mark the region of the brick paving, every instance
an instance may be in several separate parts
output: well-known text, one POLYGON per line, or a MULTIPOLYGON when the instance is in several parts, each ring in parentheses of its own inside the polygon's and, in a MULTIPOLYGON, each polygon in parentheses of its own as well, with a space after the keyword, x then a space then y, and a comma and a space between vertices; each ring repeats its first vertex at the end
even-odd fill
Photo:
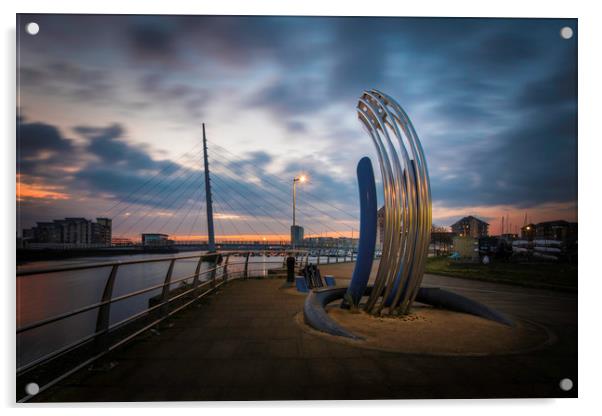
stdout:
MULTIPOLYGON (((102 361, 117 364, 109 371, 82 370, 35 397, 33 401, 69 402, 74 401, 149 401, 383 399, 510 397, 575 397, 577 389, 564 393, 557 385, 562 378, 569 377, 577 384, 577 296, 570 294, 436 276, 425 276, 424 285, 446 287, 485 302, 507 313, 545 325, 558 336, 558 342, 546 349, 528 354, 475 357, 426 356, 368 350, 331 341, 304 331, 294 319, 301 310, 304 297, 285 293, 281 289, 283 280, 273 279, 231 281, 218 291, 176 315, 154 331, 148 331, 107 356, 102 361)), ((352 265, 322 266, 322 272, 349 276, 352 265)))

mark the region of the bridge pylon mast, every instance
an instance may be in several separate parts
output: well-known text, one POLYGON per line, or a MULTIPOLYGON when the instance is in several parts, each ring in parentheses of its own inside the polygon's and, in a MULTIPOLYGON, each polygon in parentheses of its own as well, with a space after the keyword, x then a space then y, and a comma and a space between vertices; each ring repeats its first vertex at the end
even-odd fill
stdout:
POLYGON ((207 217, 208 239, 208 250, 212 252, 216 251, 215 244, 214 224, 213 219, 212 197, 211 188, 209 165, 208 160, 207 143, 205 129, 205 123, 202 123, 203 140, 204 162, 205 192, 206 190, 206 211, 207 217))

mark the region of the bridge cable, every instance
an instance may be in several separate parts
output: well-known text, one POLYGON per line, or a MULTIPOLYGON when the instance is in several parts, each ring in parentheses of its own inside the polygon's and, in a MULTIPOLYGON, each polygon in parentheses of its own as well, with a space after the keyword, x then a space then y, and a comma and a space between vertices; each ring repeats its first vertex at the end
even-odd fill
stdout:
MULTIPOLYGON (((256 206, 266 213, 267 217, 277 222, 284 227, 287 232, 289 226, 268 212, 263 206, 258 203, 256 206)), ((250 212, 245 207, 245 202, 248 202, 249 200, 268 201, 264 198, 263 198, 257 194, 257 197, 253 196, 252 197, 242 201, 243 202, 238 205, 242 206, 245 211, 250 212)), ((270 227, 265 224, 265 222, 261 221, 274 235, 281 235, 276 232, 270 227)), ((233 190, 235 196, 242 197, 239 193, 243 193, 238 191, 237 191, 228 185, 229 188, 233 190)), ((255 191, 252 191, 251 188, 246 189, 246 196, 250 196, 248 192, 253 192, 255 195, 255 191)), ((223 179, 218 176, 217 178, 227 184, 223 179)), ((251 215, 257 218, 252 212, 251 215)), ((272 206, 270 208, 274 209, 276 207, 272 206)), ((288 234, 286 231, 284 235, 288 234)), ((306 228, 310 229, 309 227, 306 228)))
MULTIPOLYGON (((297 211, 302 213, 307 216, 312 218, 313 220, 329 230, 340 236, 345 237, 344 234, 332 228, 320 220, 318 220, 313 216, 309 215, 307 212, 300 208, 297 208, 297 211)), ((268 187, 265 187, 261 189, 268 194, 268 192, 271 194, 277 199, 288 209, 290 208, 290 203, 288 199, 284 200, 273 190, 268 187)), ((239 181, 238 178, 232 176, 225 173, 223 174, 234 180, 239 181)), ((258 200, 261 201, 262 200, 267 202, 264 195, 263 197, 257 194, 259 198, 258 200)), ((319 235, 319 233, 315 233, 311 228, 306 226, 306 227, 312 234, 319 235)), ((245 189, 254 193, 257 192, 250 187, 245 189)), ((275 219, 275 218, 268 213, 268 217, 275 219)), ((265 211, 259 203, 258 207, 262 208, 265 211)), ((214 164, 215 166, 215 158, 213 158, 214 164)), ((274 209, 274 206, 270 207, 274 209)), ((337 218, 331 217, 329 217, 335 219, 337 218)), ((281 224, 283 223, 279 221, 281 224)))
MULTIPOLYGON (((184 177, 194 171, 193 171, 188 168, 183 168, 181 166, 173 172, 166 176, 164 176, 149 189, 144 193, 128 203, 126 206, 113 215, 114 218, 120 218, 120 215, 127 211, 135 205, 140 205, 145 206, 152 205, 151 201, 145 200, 150 194, 156 197, 169 188, 168 184, 173 184, 175 180, 184 177), (163 184, 161 190, 156 194, 154 194, 155 190, 158 189, 161 184, 163 184)), ((125 201, 121 201, 123 204, 125 201)))
MULTIPOLYGON (((278 235, 278 233, 276 232, 268 225, 247 208, 244 203, 250 201, 248 200, 238 204, 242 209, 253 217, 258 223, 262 223, 265 227, 269 229, 272 234, 278 235)), ((233 190, 233 195, 239 197, 238 192, 229 185, 228 186, 227 182, 220 178, 220 176, 214 173, 212 176, 220 182, 213 182, 216 183, 222 183, 228 188, 233 190)), ((249 227, 253 230, 255 234, 260 235, 248 222, 244 222, 249 225, 249 227)), ((226 198, 225 200, 227 205, 231 207, 232 210, 236 211, 229 203, 226 198)), ((221 194, 220 197, 221 199, 221 194)))
POLYGON ((132 191, 127 195, 121 199, 105 211, 106 216, 115 208, 128 199, 147 185, 160 175, 165 172, 171 168, 177 167, 176 170, 168 175, 169 176, 179 170, 182 166, 177 163, 186 156, 189 156, 191 149, 200 145, 200 143, 198 143, 190 149, 179 156, 174 162, 166 161, 170 163, 149 178, 141 185, 132 191))
MULTIPOLYGON (((305 190, 303 192, 319 201, 324 204, 329 206, 357 221, 358 216, 350 213, 330 203, 324 201, 323 197, 314 194, 309 191, 305 190)), ((261 173, 266 176, 265 181, 275 186, 288 186, 289 184, 282 179, 275 175, 262 170, 261 173), (275 179, 275 181, 279 182, 277 185, 266 177, 271 177, 275 179)), ((235 154, 223 147, 215 143, 207 141, 211 143, 212 147, 216 147, 238 158, 238 160, 234 160, 227 157, 221 154, 221 157, 236 165, 246 162, 246 160, 241 160, 239 156, 235 154)), ((311 206, 314 208, 319 209, 313 206, 311 206)), ((245 166, 247 169, 249 168, 245 166)))
MULTIPOLYGON (((195 187, 192 193, 189 198, 184 200, 183 204, 178 208, 178 211, 188 203, 191 203, 185 215, 181 217, 181 218, 175 230, 171 234, 177 237, 178 232, 186 218, 189 216, 195 206, 194 200, 196 201, 195 197, 198 192, 198 197, 202 199, 204 188, 204 181, 201 182, 199 187, 195 187), (192 203, 189 202, 192 200, 192 203)), ((165 225, 169 224, 175 215, 169 222, 159 229, 159 233, 164 229, 165 225)))
MULTIPOLYGON (((192 178, 194 173, 191 171, 184 171, 171 179, 169 182, 165 183, 161 190, 153 194, 153 201, 147 201, 143 204, 138 203, 133 203, 127 206, 125 210, 130 209, 135 205, 141 206, 139 213, 144 213, 149 216, 156 208, 160 208, 160 203, 164 201, 172 194, 192 178), (178 179, 182 179, 177 186, 171 187, 178 179)), ((123 228, 130 218, 137 219, 134 223, 138 223, 145 217, 134 217, 127 214, 127 216, 124 220, 122 217, 117 217, 117 222, 119 227, 123 228)))
MULTIPOLYGON (((171 201, 167 207, 160 207, 157 205, 151 205, 151 209, 147 210, 145 214, 132 224, 128 228, 126 233, 132 230, 133 227, 137 225, 149 215, 154 211, 151 210, 158 208, 165 209, 169 210, 175 203, 179 199, 170 197, 179 191, 180 195, 188 189, 190 189, 191 185, 196 184, 193 180, 191 183, 191 179, 195 179, 194 175, 195 171, 192 172, 187 172, 191 175, 187 179, 183 181, 169 192, 166 197, 163 198, 162 201, 171 199, 171 201), (187 185, 181 191, 179 190, 185 185, 187 185)), ((156 217, 151 223, 146 226, 149 227, 155 222, 158 217, 156 217)))

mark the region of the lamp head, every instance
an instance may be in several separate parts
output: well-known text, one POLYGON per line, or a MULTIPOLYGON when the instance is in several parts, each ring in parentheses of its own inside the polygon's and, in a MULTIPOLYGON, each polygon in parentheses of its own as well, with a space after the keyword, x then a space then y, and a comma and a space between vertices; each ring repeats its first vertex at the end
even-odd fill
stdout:
POLYGON ((293 178, 293 182, 298 182, 303 183, 307 181, 307 177, 304 175, 300 175, 299 177, 295 177, 293 178))

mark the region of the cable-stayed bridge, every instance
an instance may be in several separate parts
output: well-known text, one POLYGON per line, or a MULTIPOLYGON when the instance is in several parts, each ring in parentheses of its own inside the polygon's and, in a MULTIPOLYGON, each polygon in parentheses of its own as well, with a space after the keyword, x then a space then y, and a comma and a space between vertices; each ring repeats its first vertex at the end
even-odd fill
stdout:
MULTIPOLYGON (((291 200, 292 178, 275 176, 254 159, 241 157, 214 142, 206 139, 203 124, 203 140, 150 176, 130 191, 115 195, 117 201, 103 211, 102 216, 113 219, 113 241, 115 245, 142 245, 141 234, 163 234, 169 236, 170 244, 181 247, 220 248, 236 248, 252 246, 287 246, 291 245, 290 220, 293 210, 291 200)), ((305 231, 305 239, 296 245, 308 247, 350 248, 358 222, 358 214, 355 205, 351 207, 339 204, 329 198, 328 188, 321 191, 310 190, 305 186, 296 186, 300 203, 295 207, 298 221, 305 231)))

